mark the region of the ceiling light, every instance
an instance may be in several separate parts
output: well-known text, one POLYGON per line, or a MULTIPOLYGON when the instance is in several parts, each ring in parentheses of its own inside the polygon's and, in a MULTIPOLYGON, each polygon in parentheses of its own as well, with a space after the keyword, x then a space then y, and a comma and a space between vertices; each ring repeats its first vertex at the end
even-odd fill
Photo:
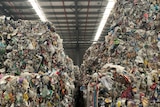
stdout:
POLYGON ((108 0, 108 2, 105 10, 103 14, 103 16, 100 23, 97 31, 94 39, 94 44, 96 40, 97 42, 99 38, 106 23, 111 11, 113 8, 116 2, 116 0, 108 0))
POLYGON ((39 4, 37 0, 28 0, 31 4, 34 10, 35 10, 41 21, 46 22, 47 20, 39 4))

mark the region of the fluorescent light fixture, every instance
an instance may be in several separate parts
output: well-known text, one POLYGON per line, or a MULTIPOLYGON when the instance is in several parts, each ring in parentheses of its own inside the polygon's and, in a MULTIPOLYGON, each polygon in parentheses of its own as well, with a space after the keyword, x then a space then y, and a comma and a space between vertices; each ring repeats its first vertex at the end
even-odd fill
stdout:
MULTIPOLYGON (((116 2, 116 0, 108 0, 108 1, 104 14, 103 12, 103 16, 100 23, 97 31, 95 36, 94 41, 99 41, 98 40, 99 38, 106 23, 111 11, 113 8, 116 2)), ((94 42, 94 43, 95 43, 96 42, 94 42)))
POLYGON ((34 10, 35 10, 41 21, 46 22, 47 20, 39 4, 37 0, 28 0, 32 6, 34 10))

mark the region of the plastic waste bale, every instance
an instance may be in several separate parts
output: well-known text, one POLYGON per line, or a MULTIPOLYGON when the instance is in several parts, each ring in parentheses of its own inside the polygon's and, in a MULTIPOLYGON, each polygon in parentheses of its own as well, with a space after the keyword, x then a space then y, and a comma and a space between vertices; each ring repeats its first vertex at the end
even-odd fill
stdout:
POLYGON ((1 94, 0 101, 0 106, 5 107, 39 107, 39 106, 43 107, 64 106, 64 107, 73 106, 74 103, 73 94, 75 88, 74 84, 75 78, 75 73, 79 73, 79 68, 73 64, 73 62, 64 52, 63 44, 62 43, 63 41, 57 33, 56 33, 54 25, 49 22, 45 22, 47 23, 24 20, 20 20, 14 21, 4 17, 0 17, 0 34, 1 38, 0 45, 0 96, 1 94))
POLYGON ((159 1, 155 0, 135 0, 131 1, 127 0, 117 0, 117 1, 111 15, 109 17, 107 23, 108 28, 110 28, 106 37, 105 35, 105 41, 96 43, 91 45, 86 52, 83 58, 83 63, 81 66, 81 71, 86 73, 83 76, 84 80, 83 84, 87 89, 87 94, 89 101, 86 102, 89 107, 92 103, 95 106, 103 106, 107 105, 121 107, 119 106, 130 107, 131 105, 151 106, 159 106, 159 97, 160 73, 159 71, 160 67, 159 38, 160 26, 159 1))

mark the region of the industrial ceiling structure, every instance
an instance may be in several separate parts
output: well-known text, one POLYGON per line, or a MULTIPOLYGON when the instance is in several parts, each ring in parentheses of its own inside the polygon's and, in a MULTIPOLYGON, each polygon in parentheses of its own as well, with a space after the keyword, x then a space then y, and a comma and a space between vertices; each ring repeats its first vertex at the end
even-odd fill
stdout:
MULTIPOLYGON (((95 36, 100 22, 103 16, 108 0, 37 0, 46 17, 48 21, 52 22, 56 28, 56 32, 60 35, 63 40, 64 50, 65 48, 65 53, 69 55, 73 60, 75 64, 80 65, 82 61, 83 58, 82 58, 85 51, 93 42, 95 36)), ((29 2, 28 0, 0 0, 0 15, 5 15, 11 17, 16 20, 18 19, 31 20, 40 20, 38 16, 32 6, 29 2)), ((99 39, 99 41, 103 40, 105 35, 108 33, 108 29, 107 24, 106 24, 99 39)))

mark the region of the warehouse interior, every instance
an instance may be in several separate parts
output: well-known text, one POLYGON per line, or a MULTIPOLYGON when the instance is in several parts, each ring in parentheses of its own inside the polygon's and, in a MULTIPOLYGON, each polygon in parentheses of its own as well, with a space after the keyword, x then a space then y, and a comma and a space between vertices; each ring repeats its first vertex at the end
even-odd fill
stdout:
POLYGON ((0 107, 160 107, 160 0, 0 0, 0 107))
MULTIPOLYGON (((38 0, 38 2, 48 21, 52 22, 56 28, 56 32, 60 35, 63 40, 63 42, 66 54, 68 54, 73 60, 76 65, 80 65, 82 62, 83 56, 86 49, 92 44, 100 22, 103 16, 104 11, 106 6, 108 2, 108 0, 38 0)), ((1 14, 0 15, 4 15, 8 17, 11 17, 15 20, 19 19, 28 20, 40 20, 39 17, 28 0, 1 0, 0 3, 0 10, 1 14)), ((107 24, 106 24, 99 41, 104 40, 104 36, 107 34, 108 30, 107 24)))

